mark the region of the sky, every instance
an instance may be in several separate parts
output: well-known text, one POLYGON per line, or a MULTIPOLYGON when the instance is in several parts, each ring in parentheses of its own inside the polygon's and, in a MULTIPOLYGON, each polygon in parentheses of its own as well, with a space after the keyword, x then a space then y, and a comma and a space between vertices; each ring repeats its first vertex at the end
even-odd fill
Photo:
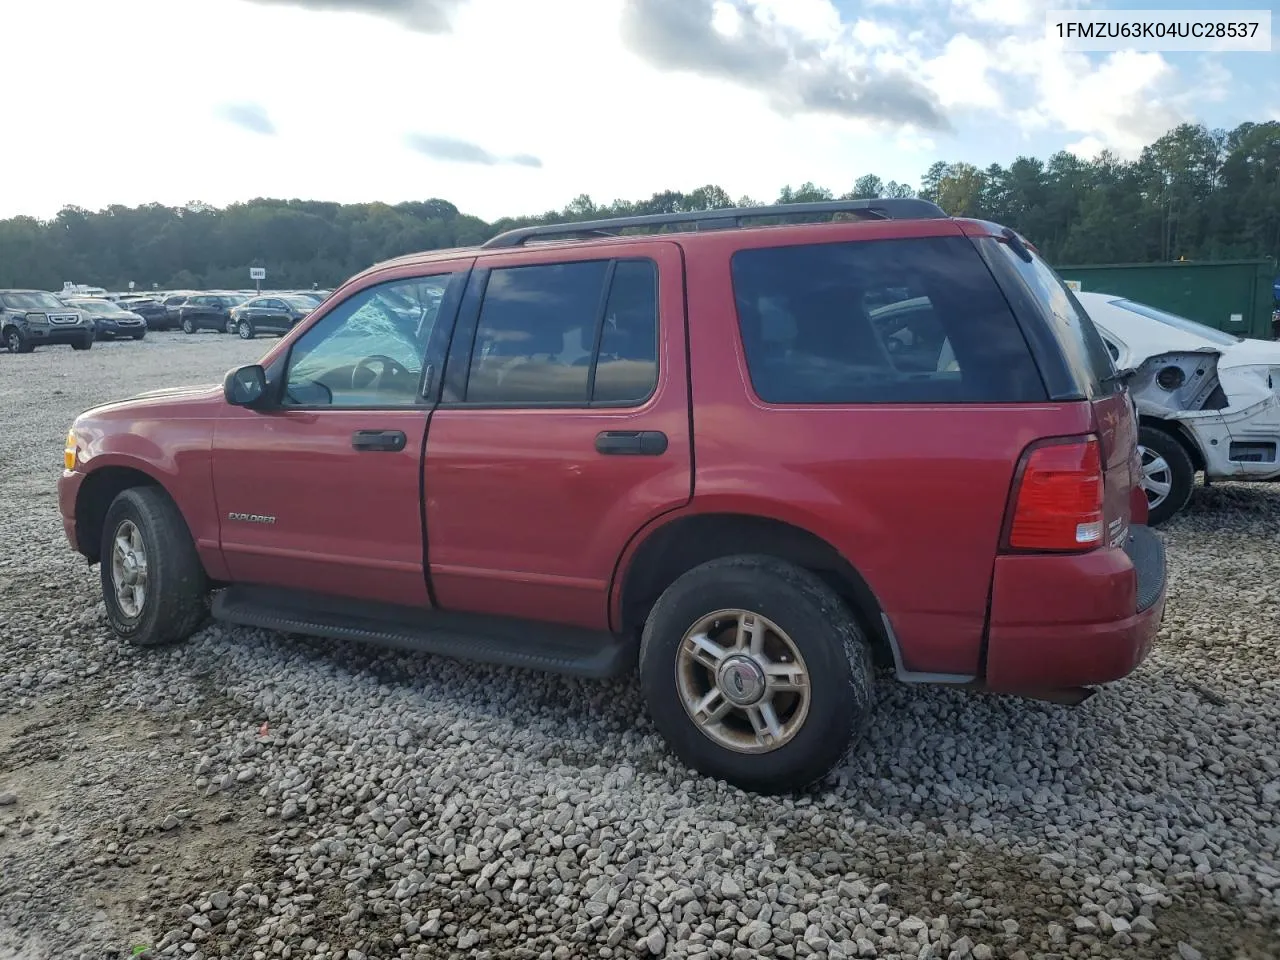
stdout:
MULTIPOLYGON (((583 192, 600 202, 716 183, 733 195, 771 200, 784 184, 815 183, 843 193, 863 173, 915 185, 936 160, 1007 164, 1021 154, 1044 157, 1064 148, 1090 158, 1104 147, 1128 158, 1182 120, 1229 128, 1243 121, 1280 120, 1280 41, 1270 53, 1076 53, 1045 37, 1047 9, 1216 9, 1222 3, 1131 0, 569 0, 0 0, 6 81, 0 90, 0 216, 52 217, 64 205, 231 203, 258 197, 397 202, 440 197, 484 219, 557 210, 583 192)), ((1280 30, 1280 0, 1245 0, 1236 6, 1270 10, 1280 30)))

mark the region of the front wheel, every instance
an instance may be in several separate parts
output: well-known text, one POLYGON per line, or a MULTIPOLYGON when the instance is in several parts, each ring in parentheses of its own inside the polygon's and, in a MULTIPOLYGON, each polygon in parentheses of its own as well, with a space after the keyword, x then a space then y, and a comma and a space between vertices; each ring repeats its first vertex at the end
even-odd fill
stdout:
POLYGON ((79 340, 71 343, 73 350, 82 351, 91 349, 95 341, 94 335, 90 334, 79 340))
POLYGON ((24 332, 16 327, 10 327, 5 333, 5 343, 9 351, 14 354, 29 353, 34 349, 34 344, 24 332))
POLYGON ((760 793, 779 793, 801 789, 824 777, 844 756, 869 717, 874 676, 869 644, 843 602, 818 576, 782 560, 765 556, 735 556, 708 562, 682 575, 658 599, 645 625, 640 652, 640 682, 652 720, 677 756, 702 773, 760 793))
POLYGON ((139 341, 144 339, 146 335, 145 331, 132 334, 132 340, 139 341))
POLYGON ((194 323, 191 319, 188 318, 181 321, 181 329, 186 334, 194 334, 196 331, 196 327, 194 323))
POLYGON ((108 509, 104 524, 100 558, 101 583, 109 622, 118 636, 137 646, 155 646, 184 640, 194 632, 207 613, 207 580, 186 523, 171 498, 159 487, 134 487, 119 493, 108 509))
POLYGON ((255 330, 252 324, 246 320, 241 320, 238 325, 237 330, 239 338, 245 340, 249 340, 255 338, 255 330))
POLYGON ((1191 497, 1195 478, 1195 469, 1185 447, 1174 437, 1163 430, 1143 425, 1139 432, 1139 447, 1142 469, 1141 485, 1147 497, 1149 514, 1148 523, 1153 526, 1163 524, 1185 508, 1191 497))

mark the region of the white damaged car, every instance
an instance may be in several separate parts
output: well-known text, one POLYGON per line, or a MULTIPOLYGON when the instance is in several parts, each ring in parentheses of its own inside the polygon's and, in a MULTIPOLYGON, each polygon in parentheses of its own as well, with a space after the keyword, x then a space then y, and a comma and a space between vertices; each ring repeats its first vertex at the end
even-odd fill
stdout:
POLYGON ((1182 509, 1190 499, 1197 471, 1203 471, 1206 483, 1219 480, 1267 481, 1280 479, 1280 342, 1241 338, 1144 304, 1104 293, 1079 292, 1075 295, 1097 326, 1118 368, 1133 370, 1128 382, 1139 413, 1143 478, 1152 524, 1163 523, 1182 509))

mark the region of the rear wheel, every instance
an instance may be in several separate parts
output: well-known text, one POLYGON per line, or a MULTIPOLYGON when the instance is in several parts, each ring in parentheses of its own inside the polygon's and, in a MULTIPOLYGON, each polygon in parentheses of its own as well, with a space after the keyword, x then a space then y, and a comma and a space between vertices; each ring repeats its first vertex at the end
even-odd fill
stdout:
POLYGON ((855 735, 863 730, 870 708, 874 673, 869 646, 843 601, 814 574, 770 556, 735 556, 712 561, 683 574, 658 599, 645 626, 640 653, 640 681, 652 719, 674 752, 693 768, 746 789, 770 794, 801 789, 826 775, 845 756, 855 735))
POLYGON ((1190 457, 1182 443, 1165 431, 1151 426, 1141 426, 1139 433, 1139 448, 1142 466, 1141 485, 1147 497, 1150 525, 1156 526, 1166 522, 1185 508, 1191 497, 1194 485, 1195 469, 1190 457))
POLYGON ((207 581, 188 528, 172 499, 159 487, 134 487, 121 492, 107 509, 100 556, 102 590, 109 621, 116 634, 134 645, 152 646, 181 641, 192 634, 207 614, 207 581))
POLYGON ((237 330, 240 339, 248 340, 255 338, 255 330, 252 324, 246 320, 241 320, 238 325, 237 330))

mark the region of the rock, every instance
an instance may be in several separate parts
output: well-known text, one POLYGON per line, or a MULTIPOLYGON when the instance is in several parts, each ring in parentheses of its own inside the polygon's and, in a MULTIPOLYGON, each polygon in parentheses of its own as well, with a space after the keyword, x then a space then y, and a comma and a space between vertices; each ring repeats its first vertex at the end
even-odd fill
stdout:
POLYGON ((0 807, 12 806, 17 803, 17 795, 11 791, 0 792, 0 807))
POLYGON ((644 941, 644 947, 652 954, 656 956, 662 955, 666 948, 666 938, 664 933, 659 927, 655 927, 647 936, 644 941))
POLYGON ((1180 941, 1177 946, 1178 952, 1182 960, 1203 960, 1203 954, 1197 949, 1190 944, 1180 941))

